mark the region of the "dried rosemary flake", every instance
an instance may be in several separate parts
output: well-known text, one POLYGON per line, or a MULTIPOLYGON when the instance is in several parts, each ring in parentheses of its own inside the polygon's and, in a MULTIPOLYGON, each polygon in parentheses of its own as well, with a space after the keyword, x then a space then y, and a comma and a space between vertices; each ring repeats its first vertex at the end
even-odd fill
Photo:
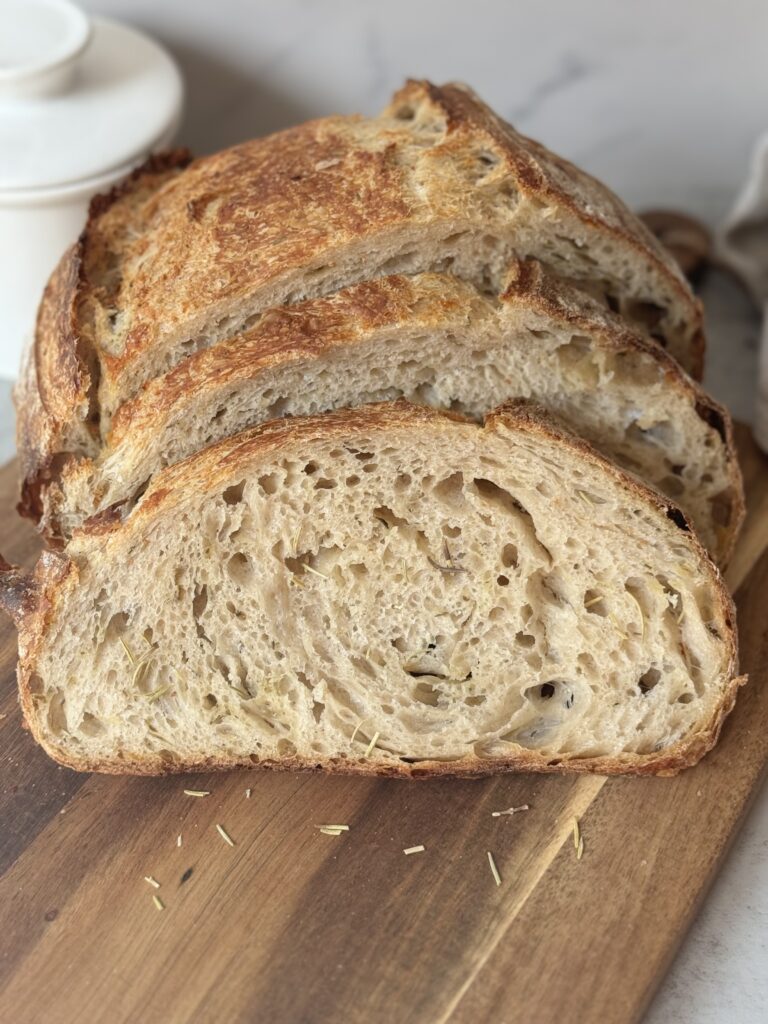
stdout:
POLYGON ((636 597, 628 590, 627 594, 637 607, 640 618, 640 635, 643 639, 645 635, 645 618, 642 607, 636 597))
POLYGON ((160 888, 160 883, 152 876, 144 876, 144 881, 156 889, 160 888))
POLYGON ((232 839, 221 825, 217 823, 216 828, 218 832, 222 838, 230 847, 234 847, 236 845, 232 839))
POLYGON ((380 735, 378 731, 372 737, 364 754, 365 758, 369 757, 375 747, 380 735))
POLYGON ((358 732, 365 724, 366 720, 360 720, 355 727, 352 734, 350 738, 350 744, 353 743, 358 732))
POLYGON ((295 557, 299 558, 299 541, 304 528, 304 524, 302 521, 299 525, 294 538, 292 546, 295 553, 295 557))
POLYGON ((210 791, 193 790, 190 789, 186 789, 183 791, 186 796, 201 798, 206 797, 210 795, 210 791))
POLYGON ((583 838, 580 834, 579 838, 576 853, 576 859, 581 861, 584 851, 584 845, 583 838))
POLYGON ((491 812, 492 817, 510 816, 516 813, 530 810, 529 804, 525 804, 517 807, 511 807, 504 810, 491 812))
POLYGON ((500 886, 502 880, 492 853, 488 850, 487 855, 491 872, 497 886, 500 886))
POLYGON ((165 905, 162 900, 157 894, 153 894, 152 899, 155 906, 158 911, 161 911, 165 909, 165 905))
POLYGON ((428 554, 427 559, 430 564, 439 571, 451 574, 463 573, 468 570, 458 566, 449 566, 440 564, 428 554))
POLYGON ((574 849, 578 852, 578 847, 581 836, 580 835, 580 827, 578 819, 575 816, 572 820, 572 830, 574 849))
POLYGON ((577 489, 576 492, 581 499, 584 503, 590 506, 595 506, 600 503, 594 499, 592 495, 589 494, 585 491, 577 489))
POLYGON ((148 666, 147 660, 142 660, 137 663, 132 680, 132 686, 136 687, 144 674, 148 666))
POLYGON ((121 636, 119 639, 122 646, 129 660, 132 665, 136 663, 136 659, 132 652, 125 641, 121 636))
POLYGON ((402 852, 407 856, 413 854, 419 853, 425 851, 425 845, 418 845, 413 847, 405 848, 402 852))
POLYGON ((146 695, 147 701, 151 703, 157 700, 170 690, 170 685, 164 685, 146 695))
POLYGON ((325 580, 330 579, 327 575, 321 572, 310 565, 304 562, 304 569, 309 572, 325 580))

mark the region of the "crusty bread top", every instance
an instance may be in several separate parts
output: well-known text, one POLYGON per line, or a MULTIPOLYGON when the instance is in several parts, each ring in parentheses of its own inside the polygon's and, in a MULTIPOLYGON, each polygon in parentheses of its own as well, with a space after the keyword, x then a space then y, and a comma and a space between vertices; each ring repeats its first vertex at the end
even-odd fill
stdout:
MULTIPOLYGON (((656 333, 677 337, 677 354, 697 374, 701 367, 701 311, 674 263, 637 219, 604 186, 511 129, 464 86, 410 82, 378 119, 328 117, 193 162, 182 152, 156 159, 110 195, 95 202, 80 242, 64 259, 45 295, 38 325, 34 368, 19 385, 19 446, 25 476, 34 489, 60 451, 89 451, 89 438, 104 426, 104 409, 113 410, 155 372, 147 366, 164 363, 164 346, 190 343, 194 351, 199 331, 227 336, 229 320, 240 317, 248 297, 259 291, 270 304, 289 302, 344 254, 349 258, 407 229, 416 240, 426 225, 508 223, 513 209, 520 255, 534 254, 547 231, 569 243, 576 274, 607 285, 623 280, 625 294, 650 303, 662 317, 656 333)), ((29 491, 25 506, 34 514, 36 497, 29 491)))

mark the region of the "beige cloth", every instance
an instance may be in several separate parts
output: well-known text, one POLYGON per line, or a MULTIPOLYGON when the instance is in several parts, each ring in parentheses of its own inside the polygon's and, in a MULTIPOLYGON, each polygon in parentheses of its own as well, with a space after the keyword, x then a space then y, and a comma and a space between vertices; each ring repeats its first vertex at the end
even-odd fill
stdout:
POLYGON ((762 449, 768 452, 768 134, 760 139, 754 150, 749 177, 733 208, 718 238, 718 258, 739 277, 762 312, 763 323, 758 365, 757 396, 753 428, 755 438, 762 449))

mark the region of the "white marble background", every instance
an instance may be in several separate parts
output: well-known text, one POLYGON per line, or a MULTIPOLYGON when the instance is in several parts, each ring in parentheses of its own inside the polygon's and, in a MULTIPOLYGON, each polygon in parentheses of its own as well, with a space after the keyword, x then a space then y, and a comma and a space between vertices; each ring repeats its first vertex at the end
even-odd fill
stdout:
MULTIPOLYGON (((375 112, 405 76, 466 80, 508 119, 606 181, 636 209, 659 205, 686 210, 714 225, 720 222, 746 174, 751 143, 768 124, 768 4, 763 0, 513 0, 386 0, 283 0, 273 3, 244 0, 80 0, 88 10, 132 22, 164 41, 180 61, 188 86, 188 108, 179 139, 202 153, 311 117, 333 112, 375 112)), ((768 791, 763 792, 647 1016, 646 1024, 764 1024, 768 1019, 768 791)), ((756 316, 733 283, 715 276, 705 290, 710 340, 707 385, 742 419, 751 415, 757 330, 756 316)), ((0 384, 0 457, 11 453, 11 416, 7 385, 0 384)))

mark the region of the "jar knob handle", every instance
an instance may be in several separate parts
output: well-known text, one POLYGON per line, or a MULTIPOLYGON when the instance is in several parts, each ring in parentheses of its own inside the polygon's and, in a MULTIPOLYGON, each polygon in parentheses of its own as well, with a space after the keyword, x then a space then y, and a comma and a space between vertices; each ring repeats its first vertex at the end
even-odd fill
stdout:
POLYGON ((1 0, 0 5, 0 16, 3 22, 0 37, 0 99, 33 99, 61 94, 71 85, 78 59, 88 46, 91 38, 91 23, 85 12, 69 0, 1 0))

